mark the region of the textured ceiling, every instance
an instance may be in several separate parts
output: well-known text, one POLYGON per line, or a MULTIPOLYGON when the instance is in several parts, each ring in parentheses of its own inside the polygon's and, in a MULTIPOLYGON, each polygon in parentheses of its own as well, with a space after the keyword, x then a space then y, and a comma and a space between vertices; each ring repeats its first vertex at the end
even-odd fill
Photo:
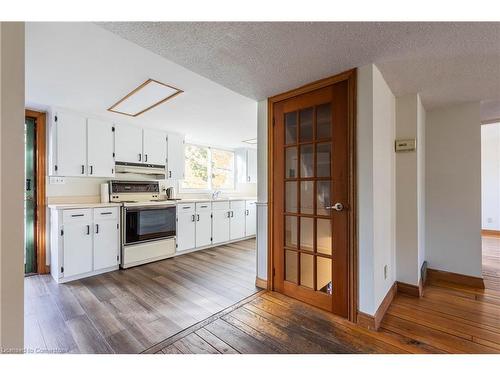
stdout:
POLYGON ((483 113, 500 113, 500 23, 301 23, 224 23, 220 22, 192 23, 167 22, 153 23, 120 22, 116 23, 99 23, 105 28, 133 42, 243 95, 253 99, 259 100, 350 68, 373 62, 378 66, 396 96, 420 91, 425 108, 430 109, 449 104, 468 101, 488 101, 487 109, 483 113))

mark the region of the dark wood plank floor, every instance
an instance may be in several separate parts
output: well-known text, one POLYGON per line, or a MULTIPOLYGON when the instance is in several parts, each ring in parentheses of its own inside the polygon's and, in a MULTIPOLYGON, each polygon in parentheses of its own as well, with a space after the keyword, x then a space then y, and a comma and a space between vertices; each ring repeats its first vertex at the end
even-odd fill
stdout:
POLYGON ((484 237, 483 242, 484 267, 486 289, 482 290, 439 282, 426 286, 424 297, 418 298, 402 295, 396 297, 383 320, 381 330, 377 332, 369 331, 338 317, 277 293, 263 291, 203 322, 197 324, 150 348, 147 353, 169 354, 202 353, 433 353, 500 353, 500 238, 484 237))
POLYGON ((189 254, 129 269, 112 272, 65 284, 56 284, 49 275, 26 277, 25 282, 25 346, 30 352, 73 353, 138 353, 238 302, 258 291, 255 285, 255 240, 251 239, 189 254))

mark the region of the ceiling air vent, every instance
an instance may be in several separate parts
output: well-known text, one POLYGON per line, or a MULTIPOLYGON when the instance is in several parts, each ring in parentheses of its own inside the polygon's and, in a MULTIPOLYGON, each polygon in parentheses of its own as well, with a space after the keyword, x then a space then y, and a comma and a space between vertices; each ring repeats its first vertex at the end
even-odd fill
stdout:
POLYGON ((138 116, 183 92, 182 90, 173 87, 152 79, 149 79, 129 93, 108 109, 108 111, 134 117, 138 116))

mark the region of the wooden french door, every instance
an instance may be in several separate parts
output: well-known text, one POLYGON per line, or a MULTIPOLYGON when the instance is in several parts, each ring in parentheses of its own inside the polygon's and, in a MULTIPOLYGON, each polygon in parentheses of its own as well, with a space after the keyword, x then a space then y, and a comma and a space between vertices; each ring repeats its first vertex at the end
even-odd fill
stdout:
POLYGON ((272 210, 273 232, 272 236, 274 275, 273 282, 274 290, 347 318, 349 311, 348 213, 349 208, 349 141, 348 137, 349 91, 348 81, 344 80, 324 87, 273 103, 273 152, 272 185, 273 203, 272 210))

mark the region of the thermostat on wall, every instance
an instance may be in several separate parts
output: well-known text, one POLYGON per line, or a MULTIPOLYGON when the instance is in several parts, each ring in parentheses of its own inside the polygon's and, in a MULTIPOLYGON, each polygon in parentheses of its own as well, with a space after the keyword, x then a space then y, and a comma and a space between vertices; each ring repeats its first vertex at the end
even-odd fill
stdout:
POLYGON ((416 139, 408 139, 404 140, 396 140, 395 143, 395 152, 408 152, 415 151, 416 147, 416 139))

